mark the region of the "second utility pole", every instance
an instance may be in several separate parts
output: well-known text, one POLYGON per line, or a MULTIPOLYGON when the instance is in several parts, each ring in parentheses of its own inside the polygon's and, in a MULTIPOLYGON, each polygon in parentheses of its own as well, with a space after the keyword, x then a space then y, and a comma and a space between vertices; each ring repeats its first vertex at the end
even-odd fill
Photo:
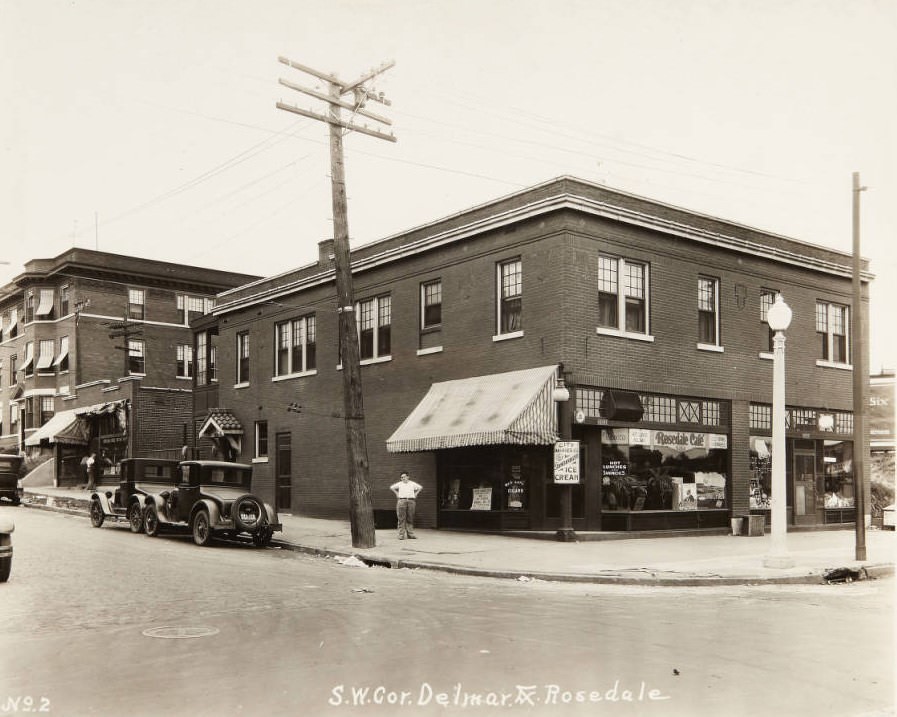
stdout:
POLYGON ((282 85, 327 102, 330 108, 327 116, 278 102, 278 108, 329 124, 334 236, 334 259, 340 335, 340 345, 344 392, 344 408, 349 476, 350 520, 353 547, 362 548, 374 547, 376 542, 365 428, 361 371, 352 282, 342 137, 344 130, 352 130, 394 142, 396 137, 369 128, 356 125, 351 121, 356 114, 390 125, 390 121, 363 108, 368 98, 389 105, 382 95, 369 94, 363 84, 390 67, 391 63, 369 73, 351 83, 280 57, 280 62, 326 81, 330 87, 328 96, 280 79, 282 85), (340 118, 341 107, 353 111, 353 116, 347 123, 340 118), (351 104, 340 98, 351 92, 354 100, 351 104))

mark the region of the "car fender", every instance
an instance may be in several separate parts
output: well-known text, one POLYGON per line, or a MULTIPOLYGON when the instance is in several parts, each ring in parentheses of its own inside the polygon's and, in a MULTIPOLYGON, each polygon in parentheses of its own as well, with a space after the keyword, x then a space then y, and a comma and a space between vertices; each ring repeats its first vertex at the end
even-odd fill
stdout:
POLYGON ((210 525, 213 529, 219 526, 222 522, 220 509, 216 502, 210 499, 202 499, 197 501, 191 509, 190 520, 191 526, 194 515, 200 510, 205 509, 209 513, 210 525))
POLYGON ((270 526, 276 526, 274 530, 280 530, 280 522, 275 508, 270 503, 263 503, 263 507, 266 512, 266 524, 270 526))
POLYGON ((155 494, 150 494, 145 497, 144 502, 145 508, 151 505, 156 508, 156 512, 160 523, 169 524, 171 523, 167 512, 165 499, 161 495, 155 494))
POLYGON ((99 503, 104 513, 109 516, 114 515, 114 513, 109 496, 102 492, 98 491, 91 494, 91 500, 97 500, 99 503))

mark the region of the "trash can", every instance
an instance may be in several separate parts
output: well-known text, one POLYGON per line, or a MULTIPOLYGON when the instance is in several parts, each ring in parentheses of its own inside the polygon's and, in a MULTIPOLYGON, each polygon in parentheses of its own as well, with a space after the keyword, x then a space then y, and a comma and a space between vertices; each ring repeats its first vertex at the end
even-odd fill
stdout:
POLYGON ((736 518, 731 518, 731 533, 733 536, 737 536, 741 535, 743 526, 743 517, 738 517, 736 518))
POLYGON ((747 536, 763 536, 765 527, 765 515, 748 515, 744 517, 745 527, 743 534, 747 536))

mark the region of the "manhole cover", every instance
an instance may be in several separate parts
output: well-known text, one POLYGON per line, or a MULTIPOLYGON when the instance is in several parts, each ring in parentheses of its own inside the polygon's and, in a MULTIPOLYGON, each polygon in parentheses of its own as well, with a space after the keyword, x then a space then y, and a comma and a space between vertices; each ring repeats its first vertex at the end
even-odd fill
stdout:
POLYGON ((167 639, 183 639, 204 637, 214 635, 220 631, 216 628, 208 627, 181 627, 167 626, 144 630, 142 634, 148 637, 167 639))

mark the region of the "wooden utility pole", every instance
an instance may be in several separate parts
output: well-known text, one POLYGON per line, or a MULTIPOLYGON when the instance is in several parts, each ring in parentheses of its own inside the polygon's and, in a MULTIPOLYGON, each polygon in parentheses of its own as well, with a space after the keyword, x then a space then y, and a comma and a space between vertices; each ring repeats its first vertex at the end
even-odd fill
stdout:
POLYGON ((865 397, 865 387, 867 376, 864 344, 862 299, 860 237, 860 193, 866 189, 860 185, 859 172, 854 172, 852 176, 852 243, 853 259, 851 333, 853 393, 854 433, 853 464, 855 491, 855 560, 866 561, 865 518, 865 487, 866 445, 865 436, 867 403, 865 397))
POLYGON ((120 338, 124 339, 124 346, 114 346, 115 349, 122 351, 124 356, 123 377, 127 377, 130 372, 130 351, 129 340, 133 337, 142 337, 143 333, 143 326, 135 322, 130 321, 126 315, 121 322, 105 322, 105 325, 110 329, 109 338, 114 339, 120 338))
POLYGON ((376 545, 365 426, 362 384, 351 269, 342 136, 344 131, 354 131, 395 142, 395 136, 354 123, 356 115, 365 117, 390 126, 391 121, 364 108, 369 99, 385 105, 391 104, 381 94, 372 93, 363 85, 395 64, 387 63, 352 82, 345 82, 333 75, 315 70, 280 56, 280 62, 327 82, 330 90, 326 95, 281 79, 280 84, 328 103, 329 111, 327 115, 278 102, 277 108, 329 124, 334 236, 334 257, 344 394, 344 408, 350 501, 350 521, 353 547, 368 548, 376 545), (347 122, 341 119, 341 109, 351 110, 352 115, 347 122), (351 102, 342 98, 351 94, 351 102))

